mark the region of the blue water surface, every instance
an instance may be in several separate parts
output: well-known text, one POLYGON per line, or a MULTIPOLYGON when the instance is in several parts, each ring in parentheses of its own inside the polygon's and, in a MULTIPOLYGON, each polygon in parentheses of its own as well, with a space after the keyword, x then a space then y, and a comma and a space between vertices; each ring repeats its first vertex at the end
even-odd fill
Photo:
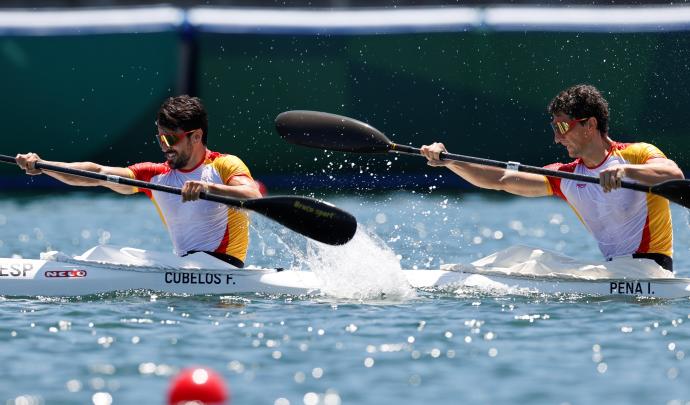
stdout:
MULTIPOLYGON (((590 403, 637 404, 680 404, 690 401, 690 369, 684 355, 690 348, 690 304, 687 298, 674 300, 602 298, 561 295, 499 295, 470 290, 418 291, 415 297, 365 297, 357 299, 335 296, 301 297, 256 295, 187 297, 137 291, 76 298, 5 298, 0 309, 0 404, 164 404, 170 379, 183 367, 206 365, 218 371, 229 384, 233 404, 458 404, 475 403, 586 404, 590 403)), ((504 196, 498 193, 416 193, 407 191, 361 196, 321 196, 356 215, 361 229, 381 251, 393 250, 403 268, 437 268, 444 263, 466 262, 519 243, 554 250, 584 260, 600 259, 596 245, 567 205, 554 198, 530 199, 504 196)), ((0 256, 33 258, 50 249, 76 255, 97 244, 115 244, 169 252, 170 241, 153 206, 146 198, 91 192, 62 192, 58 194, 2 194, 0 201, 0 256)), ((247 262, 259 266, 303 266, 310 246, 306 240, 253 213, 252 242, 247 262)), ((690 236, 687 210, 673 206, 677 276, 690 277, 690 236)), ((361 258, 360 248, 341 247, 364 278, 391 264, 375 254, 361 258)))

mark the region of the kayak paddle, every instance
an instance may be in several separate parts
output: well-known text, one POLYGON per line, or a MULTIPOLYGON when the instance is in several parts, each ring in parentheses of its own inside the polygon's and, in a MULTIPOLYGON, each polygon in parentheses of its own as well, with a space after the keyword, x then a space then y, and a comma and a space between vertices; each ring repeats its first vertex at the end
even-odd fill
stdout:
MULTIPOLYGON (((323 112, 303 110, 295 110, 281 113, 276 117, 275 125, 280 136, 290 143, 320 149, 360 153, 395 153, 422 156, 419 148, 393 143, 381 132, 372 126, 349 117, 323 112)), ((562 178, 597 184, 599 184, 598 177, 558 171, 512 162, 506 162, 444 152, 440 154, 440 159, 466 162, 543 175, 549 177, 562 178)), ((621 181, 621 187, 657 195, 690 209, 690 180, 670 180, 652 186, 648 186, 628 181, 621 181)))
MULTIPOLYGON (((356 219, 349 213, 325 202, 304 196, 274 196, 251 199, 238 199, 201 192, 200 199, 217 202, 238 208, 254 211, 296 232, 323 243, 334 245, 341 245, 347 243, 355 234, 357 227, 356 219)), ((152 190, 181 195, 181 188, 152 183, 113 175, 106 175, 89 171, 63 167, 38 161, 35 166, 39 169, 57 172, 152 190)), ((16 164, 16 160, 13 156, 0 155, 0 162, 16 164)))

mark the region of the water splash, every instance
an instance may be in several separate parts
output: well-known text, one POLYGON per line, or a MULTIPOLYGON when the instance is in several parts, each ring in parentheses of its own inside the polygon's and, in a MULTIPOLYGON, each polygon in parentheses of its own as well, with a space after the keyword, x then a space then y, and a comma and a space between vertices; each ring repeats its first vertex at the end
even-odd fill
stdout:
POLYGON ((360 226, 352 240, 344 246, 333 246, 311 241, 307 245, 307 253, 304 264, 317 275, 322 284, 322 292, 331 297, 360 300, 377 300, 382 298, 400 300, 414 299, 417 295, 415 291, 409 284, 406 277, 402 271, 399 260, 391 249, 387 247, 383 241, 360 226))

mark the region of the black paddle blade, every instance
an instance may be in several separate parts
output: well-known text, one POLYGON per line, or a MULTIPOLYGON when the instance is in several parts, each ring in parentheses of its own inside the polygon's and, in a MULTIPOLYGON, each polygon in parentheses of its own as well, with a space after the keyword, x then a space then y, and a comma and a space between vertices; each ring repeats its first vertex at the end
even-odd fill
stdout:
POLYGON ((323 112, 302 110, 296 110, 280 113, 275 120, 275 125, 280 136, 290 143, 314 148, 338 151, 362 153, 385 153, 390 149, 391 141, 382 133, 366 123, 347 117, 323 112))
POLYGON ((342 245, 351 240, 357 230, 357 222, 354 216, 328 203, 311 198, 298 196, 272 196, 258 199, 244 200, 243 207, 261 214, 273 220, 294 231, 317 241, 332 245, 342 245))
POLYGON ((650 188, 650 192, 661 196, 679 205, 690 208, 690 180, 670 180, 653 186, 650 188))

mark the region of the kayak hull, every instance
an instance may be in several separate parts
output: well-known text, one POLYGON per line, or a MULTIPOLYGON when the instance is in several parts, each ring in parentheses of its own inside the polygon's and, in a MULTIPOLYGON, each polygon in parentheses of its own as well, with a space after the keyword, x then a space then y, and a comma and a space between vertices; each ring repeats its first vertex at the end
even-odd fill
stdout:
POLYGON ((290 277, 275 277, 284 272, 278 269, 234 270, 162 269, 119 267, 94 264, 79 264, 40 260, 16 259, 0 259, 0 295, 11 296, 76 296, 139 289, 170 293, 195 295, 204 294, 228 294, 249 292, 287 294, 307 294, 318 288, 315 277, 309 272, 290 271, 290 277))
MULTIPOLYGON (((148 290, 165 293, 197 295, 254 293, 299 295, 320 293, 321 282, 313 272, 293 270, 271 269, 209 269, 155 268, 86 262, 0 258, 0 296, 79 296, 129 290, 148 290)), ((453 292, 461 287, 507 294, 523 293, 572 294, 599 296, 627 296, 669 298, 690 297, 690 278, 661 278, 636 280, 618 279, 583 280, 537 277, 478 274, 444 270, 403 270, 409 285, 415 288, 440 289, 453 292)))

